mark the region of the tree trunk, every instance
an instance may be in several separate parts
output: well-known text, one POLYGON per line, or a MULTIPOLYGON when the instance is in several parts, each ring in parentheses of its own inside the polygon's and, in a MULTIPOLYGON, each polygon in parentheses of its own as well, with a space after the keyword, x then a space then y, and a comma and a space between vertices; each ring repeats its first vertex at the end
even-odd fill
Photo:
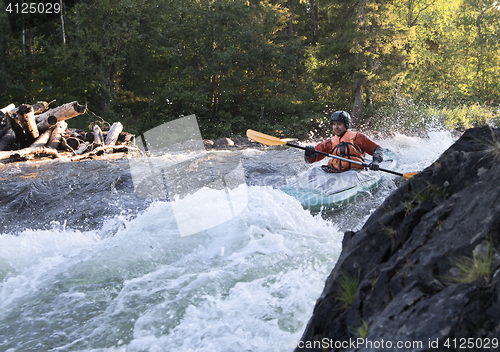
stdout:
POLYGON ((35 104, 32 105, 33 111, 35 114, 39 114, 42 113, 48 109, 50 103, 48 103, 44 101, 40 101, 35 104))
POLYGON ((46 145, 48 142, 50 138, 52 132, 51 130, 47 130, 38 137, 30 146, 30 148, 42 147, 46 145))
POLYGON ((106 137, 105 142, 106 145, 115 145, 120 133, 121 133, 123 129, 123 125, 119 122, 115 122, 110 128, 106 137))
POLYGON ((373 105, 372 88, 373 85, 371 80, 368 80, 366 83, 366 90, 365 107, 370 107, 373 105))
POLYGON ((80 105, 75 101, 74 101, 49 110, 42 114, 37 115, 36 119, 38 123, 43 121, 47 119, 48 117, 52 115, 56 117, 58 122, 83 114, 86 110, 86 105, 80 105))
POLYGON ((104 144, 104 139, 103 134, 101 128, 97 125, 95 125, 93 129, 94 140, 94 144, 98 146, 100 146, 104 144))
POLYGON ((67 128, 67 123, 64 121, 60 121, 54 128, 52 131, 51 136, 47 144, 48 147, 52 148, 57 149, 62 140, 62 136, 66 130, 67 128))
MULTIPOLYGON (((359 118, 361 113, 362 103, 363 87, 365 83, 365 77, 358 77, 355 82, 356 86, 354 94, 354 101, 352 113, 353 125, 359 125, 359 118)), ((357 19, 357 28, 358 32, 362 33, 366 33, 366 15, 365 11, 366 7, 366 0, 359 0, 356 5, 357 19)), ((359 44, 363 51, 357 54, 357 61, 358 71, 362 71, 366 69, 366 62, 365 51, 366 51, 364 38, 359 41, 359 44)), ((363 37, 361 34, 361 38, 363 37)))
POLYGON ((315 7, 314 0, 310 0, 310 8, 311 14, 310 12, 311 26, 311 41, 312 43, 316 32, 316 12, 315 7))
POLYGON ((57 118, 53 115, 51 115, 46 119, 45 119, 42 121, 37 123, 37 127, 40 133, 42 133, 49 129, 58 123, 58 122, 57 118))
POLYGON ((90 142, 85 142, 81 144, 79 148, 75 150, 75 154, 80 155, 84 153, 86 151, 90 144, 90 142))
POLYGON ((1 109, 0 110, 1 114, 0 112, 0 121, 2 116, 1 115, 6 113, 7 112, 11 111, 15 109, 15 105, 13 104, 11 104, 1 109))
POLYGON ((46 155, 54 157, 59 158, 60 156, 58 152, 52 149, 43 147, 36 147, 34 148, 26 148, 18 150, 12 151, 0 151, 0 160, 12 159, 15 161, 32 157, 39 155, 46 155))
POLYGON ((17 114, 20 122, 24 130, 26 137, 31 143, 39 137, 39 132, 36 123, 33 107, 30 105, 21 105, 18 110, 17 114))
POLYGON ((362 100, 363 86, 364 82, 364 78, 358 78, 357 82, 356 83, 356 88, 354 96, 354 104, 352 112, 352 124, 355 125, 359 122, 360 113, 361 113, 362 100))

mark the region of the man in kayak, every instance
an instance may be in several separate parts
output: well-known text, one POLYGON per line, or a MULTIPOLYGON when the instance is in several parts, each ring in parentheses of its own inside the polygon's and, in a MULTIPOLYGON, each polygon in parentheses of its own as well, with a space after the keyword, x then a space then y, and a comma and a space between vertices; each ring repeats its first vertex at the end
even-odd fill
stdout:
MULTIPOLYGON (((349 131, 351 120, 350 114, 345 111, 336 111, 331 116, 331 123, 334 134, 334 136, 315 146, 306 146, 305 153, 305 159, 308 164, 322 160, 325 156, 315 153, 316 150, 348 159, 360 162, 364 162, 364 157, 367 153, 373 156, 373 160, 369 165, 370 170, 379 170, 379 164, 383 159, 383 149, 368 137, 360 132, 349 131)), ((359 165, 333 158, 328 162, 328 166, 325 171, 332 172, 341 172, 346 171, 352 168, 363 169, 364 167, 359 165)))

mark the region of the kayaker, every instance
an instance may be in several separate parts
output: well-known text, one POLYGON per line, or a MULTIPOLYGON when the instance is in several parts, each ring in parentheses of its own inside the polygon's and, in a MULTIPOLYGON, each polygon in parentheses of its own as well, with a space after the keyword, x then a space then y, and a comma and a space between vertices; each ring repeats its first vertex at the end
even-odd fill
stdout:
MULTIPOLYGON (((379 164, 383 159, 383 149, 363 133, 353 131, 349 131, 351 120, 350 114, 345 111, 337 111, 332 114, 330 119, 334 136, 315 146, 306 146, 305 153, 305 159, 308 164, 322 160, 325 156, 315 153, 316 150, 334 155, 340 156, 347 159, 358 161, 364 163, 364 158, 367 153, 373 156, 373 160, 369 165, 370 170, 379 170, 379 164)), ((343 161, 335 158, 330 159, 326 168, 324 167, 325 171, 330 172, 341 172, 346 171, 352 168, 363 169, 364 167, 359 165, 343 161)))

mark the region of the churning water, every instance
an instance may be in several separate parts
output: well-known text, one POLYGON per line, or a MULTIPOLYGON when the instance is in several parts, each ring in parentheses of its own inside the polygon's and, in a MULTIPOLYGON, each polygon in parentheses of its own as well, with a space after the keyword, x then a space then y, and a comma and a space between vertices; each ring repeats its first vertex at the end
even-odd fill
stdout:
MULTIPOLYGON (((0 351, 118 351, 122 352, 157 351, 291 351, 299 340, 326 279, 341 251, 342 231, 359 228, 370 214, 395 187, 396 179, 391 176, 363 202, 352 204, 330 213, 312 214, 277 187, 285 179, 307 169, 300 150, 276 148, 267 150, 249 150, 238 152, 214 152, 206 156, 191 156, 164 171, 162 178, 166 186, 178 185, 181 196, 167 200, 142 199, 135 184, 128 160, 108 161, 87 161, 74 164, 6 165, 0 175, 0 351), (221 187, 207 186, 201 175, 182 182, 202 165, 210 165, 210 178, 222 180, 217 174, 236 154, 244 174, 243 185, 225 178, 221 187), (230 205, 229 210, 218 210, 216 200, 219 194, 230 205), (186 206, 176 206, 191 196, 196 198, 186 206), (210 226, 194 226, 201 219, 210 226)), ((384 147, 390 148, 399 156, 399 172, 419 171, 432 163, 454 141, 447 132, 435 132, 425 139, 399 136, 379 142, 384 147)))

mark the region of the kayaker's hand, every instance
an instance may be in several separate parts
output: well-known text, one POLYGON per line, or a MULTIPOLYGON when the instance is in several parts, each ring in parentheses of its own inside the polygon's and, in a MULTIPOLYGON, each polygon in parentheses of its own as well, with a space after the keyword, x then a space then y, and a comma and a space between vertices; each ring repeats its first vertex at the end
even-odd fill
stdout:
POLYGON ((305 157, 310 157, 315 155, 316 153, 314 146, 306 146, 305 149, 305 157))
POLYGON ((380 169, 379 165, 377 164, 379 163, 373 162, 368 165, 368 166, 370 170, 374 170, 375 171, 380 169))

